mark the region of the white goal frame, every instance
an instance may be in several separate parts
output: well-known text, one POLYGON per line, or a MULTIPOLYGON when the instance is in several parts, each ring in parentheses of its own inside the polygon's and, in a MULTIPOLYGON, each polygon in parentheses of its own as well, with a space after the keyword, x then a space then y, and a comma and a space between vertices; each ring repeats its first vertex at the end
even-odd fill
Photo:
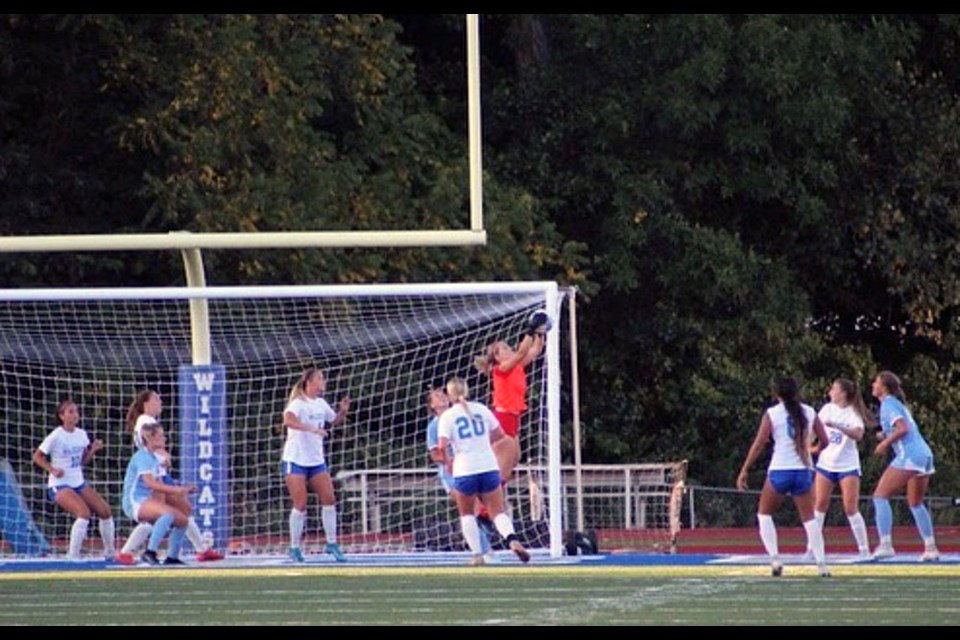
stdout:
MULTIPOLYGON (((448 296, 496 294, 543 294, 547 311, 558 320, 564 296, 555 282, 520 283, 398 284, 192 288, 142 289, 124 288, 104 289, 44 289, 0 290, 0 304, 12 304, 33 302, 90 301, 198 301, 205 303, 211 300, 238 299, 312 299, 349 297, 362 298, 367 297, 448 296)), ((549 553, 556 558, 563 556, 563 497, 562 493, 560 397, 561 379, 559 330, 547 333, 545 377, 547 430, 547 456, 549 553)), ((197 344, 196 339, 204 333, 193 331, 195 356, 198 348, 210 354, 209 333, 206 334, 207 345, 197 344)))

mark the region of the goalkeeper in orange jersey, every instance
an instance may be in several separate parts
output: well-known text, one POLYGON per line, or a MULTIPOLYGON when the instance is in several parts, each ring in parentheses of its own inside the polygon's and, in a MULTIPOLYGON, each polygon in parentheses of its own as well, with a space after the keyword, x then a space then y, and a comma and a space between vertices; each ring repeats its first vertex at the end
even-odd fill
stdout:
POLYGON ((542 311, 533 313, 528 321, 527 332, 515 350, 506 342, 500 341, 491 344, 484 355, 477 360, 477 369, 492 380, 492 409, 506 437, 498 446, 498 458, 501 462, 500 471, 504 483, 510 480, 520 457, 519 434, 521 417, 527 408, 526 400, 527 386, 526 368, 543 352, 545 333, 550 327, 549 315, 542 311), (507 449, 505 454, 499 453, 502 448, 507 449))

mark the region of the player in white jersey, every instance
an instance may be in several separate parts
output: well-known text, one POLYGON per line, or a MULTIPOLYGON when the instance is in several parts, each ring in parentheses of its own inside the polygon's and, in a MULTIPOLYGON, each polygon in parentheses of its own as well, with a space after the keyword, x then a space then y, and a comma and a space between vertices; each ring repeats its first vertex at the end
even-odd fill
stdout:
POLYGON ((869 544, 865 522, 859 508, 861 477, 861 465, 857 443, 863 439, 866 424, 872 421, 855 382, 845 379, 837 379, 828 391, 831 402, 821 409, 818 416, 826 431, 828 439, 826 443, 821 442, 817 463, 815 516, 822 531, 834 487, 839 484, 845 512, 858 548, 860 560, 870 559, 869 544))
POLYGON ((175 486, 164 482, 160 459, 154 454, 165 449, 165 436, 162 428, 157 424, 148 424, 142 426, 141 435, 142 448, 136 452, 128 465, 125 476, 122 502, 124 513, 133 521, 139 523, 149 523, 153 525, 146 551, 141 560, 151 565, 160 565, 156 552, 169 531, 170 535, 168 553, 164 565, 183 565, 179 558, 181 545, 189 517, 172 503, 181 501, 170 498, 183 498, 196 491, 196 486, 175 486))
POLYGON ((775 393, 780 403, 764 413, 757 434, 737 479, 737 488, 742 491, 748 488, 748 471, 756 461, 770 440, 774 442, 774 450, 759 503, 758 520, 761 539, 770 558, 772 574, 776 577, 782 576, 783 566, 779 557, 778 536, 772 516, 781 506, 786 496, 792 496, 802 521, 821 576, 826 577, 830 575, 826 566, 823 537, 814 515, 813 473, 810 449, 813 433, 824 443, 828 439, 824 428, 812 407, 801 403, 799 386, 794 379, 784 378, 777 383, 775 393))
POLYGON ((326 550, 339 562, 347 561, 337 542, 337 510, 332 480, 325 456, 324 439, 329 435, 328 426, 337 426, 344 423, 351 402, 349 398, 341 399, 336 413, 322 396, 326 388, 326 379, 323 372, 315 368, 307 368, 293 387, 284 413, 283 423, 288 432, 282 459, 282 471, 292 503, 289 521, 290 541, 289 555, 294 562, 304 562, 301 544, 306 516, 308 488, 318 495, 322 506, 321 515, 326 541, 326 550))
POLYGON ((96 514, 99 520, 99 527, 105 556, 110 560, 114 555, 114 521, 110 507, 97 491, 85 483, 83 469, 104 446, 101 440, 91 442, 86 432, 78 426, 80 418, 77 405, 69 398, 59 402, 56 413, 60 426, 47 436, 34 454, 34 463, 49 474, 48 484, 51 500, 76 518, 71 530, 68 559, 75 560, 79 559, 92 514, 96 514))
POLYGON ((473 565, 482 565, 484 561, 475 509, 476 498, 479 497, 486 506, 498 531, 511 550, 524 562, 529 562, 530 556, 517 537, 512 522, 503 512, 503 498, 499 466, 490 442, 505 437, 497 420, 485 405, 468 401, 468 387, 462 379, 456 378, 448 382, 446 389, 451 405, 440 417, 438 428, 440 460, 451 472, 454 479, 455 497, 460 516, 463 535, 473 555, 473 565), (450 461, 448 447, 452 445, 454 457, 450 461))
POLYGON ((936 544, 932 519, 924 503, 931 476, 935 473, 932 451, 924 439, 910 411, 905 405, 905 396, 900 379, 892 372, 881 372, 873 382, 872 393, 881 402, 880 423, 882 428, 881 441, 875 449, 875 455, 884 456, 891 450, 894 454, 894 458, 879 480, 873 496, 878 534, 880 541, 874 553, 874 560, 895 556, 892 544, 892 531, 893 519, 889 499, 894 495, 906 491, 907 501, 919 532, 925 544, 925 551, 921 557, 923 562, 938 561, 940 557, 936 544))
MULTIPOLYGON (((128 409, 126 420, 127 431, 132 434, 134 446, 140 451, 145 448, 141 432, 146 425, 159 425, 159 419, 163 409, 163 403, 159 394, 153 390, 146 390, 138 393, 128 409)), ((200 562, 223 560, 223 555, 215 550, 205 541, 193 516, 193 506, 185 495, 175 494, 167 497, 167 502, 188 516, 187 537, 197 552, 196 559, 200 562)), ((135 564, 135 554, 151 534, 151 523, 141 523, 134 528, 117 558, 118 563, 135 564)), ((176 484, 170 472, 170 454, 166 446, 154 452, 160 464, 159 470, 163 481, 169 484, 176 484)))
MULTIPOLYGON (((452 459, 453 453, 449 449, 446 456, 441 454, 439 446, 439 423, 440 417, 450 406, 450 401, 443 389, 433 389, 427 393, 427 407, 431 414, 427 427, 427 447, 431 460, 437 464, 438 478, 445 491, 455 501, 454 479, 442 461, 446 458, 452 459)), ((482 524, 479 528, 481 551, 486 562, 495 562, 496 558, 492 555, 488 533, 482 524)), ((481 501, 477 498, 475 509, 478 522, 485 519, 488 525, 492 525, 489 514, 481 501)))

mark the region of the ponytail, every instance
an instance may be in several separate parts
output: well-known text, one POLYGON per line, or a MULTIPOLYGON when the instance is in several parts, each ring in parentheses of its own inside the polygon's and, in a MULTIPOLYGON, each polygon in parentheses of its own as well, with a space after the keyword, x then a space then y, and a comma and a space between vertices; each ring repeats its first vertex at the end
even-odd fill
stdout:
POLYGON ((156 392, 150 389, 139 392, 136 396, 134 400, 129 407, 125 422, 126 429, 128 433, 134 433, 137 421, 140 416, 144 414, 145 405, 156 392))
POLYGON ((809 466, 811 460, 811 455, 808 448, 808 433, 809 427, 806 416, 800 401, 799 385, 795 379, 785 378, 777 382, 776 394, 783 402, 788 414, 788 418, 793 428, 793 439, 797 453, 802 461, 809 466))
POLYGON ((496 342, 487 347, 484 353, 475 359, 475 367, 482 375, 490 376, 498 363, 496 356, 502 343, 496 342))
POLYGON ((902 403, 906 404, 906 396, 903 390, 901 381, 897 375, 889 371, 885 371, 878 374, 878 377, 890 395, 892 395, 899 399, 902 403))
POLYGON ((468 406, 469 388, 466 382, 460 378, 454 378, 447 382, 446 389, 447 395, 452 404, 459 404, 469 416, 470 411, 468 406))
POLYGON ((312 377, 320 372, 316 367, 308 367, 302 374, 296 383, 292 387, 288 400, 288 404, 305 394, 305 389, 307 384, 312 377))
POLYGON ((863 398, 859 391, 858 385, 851 379, 836 379, 835 384, 840 386, 846 396, 848 402, 863 421, 865 427, 876 425, 876 418, 863 401, 863 398))

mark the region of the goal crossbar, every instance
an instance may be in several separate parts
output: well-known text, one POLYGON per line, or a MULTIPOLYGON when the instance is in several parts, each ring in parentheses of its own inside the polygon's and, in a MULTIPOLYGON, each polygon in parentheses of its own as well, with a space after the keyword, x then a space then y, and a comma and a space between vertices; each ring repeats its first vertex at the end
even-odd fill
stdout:
POLYGON ((503 283, 382 284, 346 285, 308 285, 186 288, 136 288, 46 289, 0 289, 0 301, 6 302, 29 301, 62 301, 82 299, 88 301, 158 300, 229 299, 313 298, 362 297, 398 297, 422 294, 434 296, 454 296, 466 294, 484 295, 501 293, 515 295, 542 293, 552 290, 555 297, 559 289, 554 282, 510 282, 503 283))

